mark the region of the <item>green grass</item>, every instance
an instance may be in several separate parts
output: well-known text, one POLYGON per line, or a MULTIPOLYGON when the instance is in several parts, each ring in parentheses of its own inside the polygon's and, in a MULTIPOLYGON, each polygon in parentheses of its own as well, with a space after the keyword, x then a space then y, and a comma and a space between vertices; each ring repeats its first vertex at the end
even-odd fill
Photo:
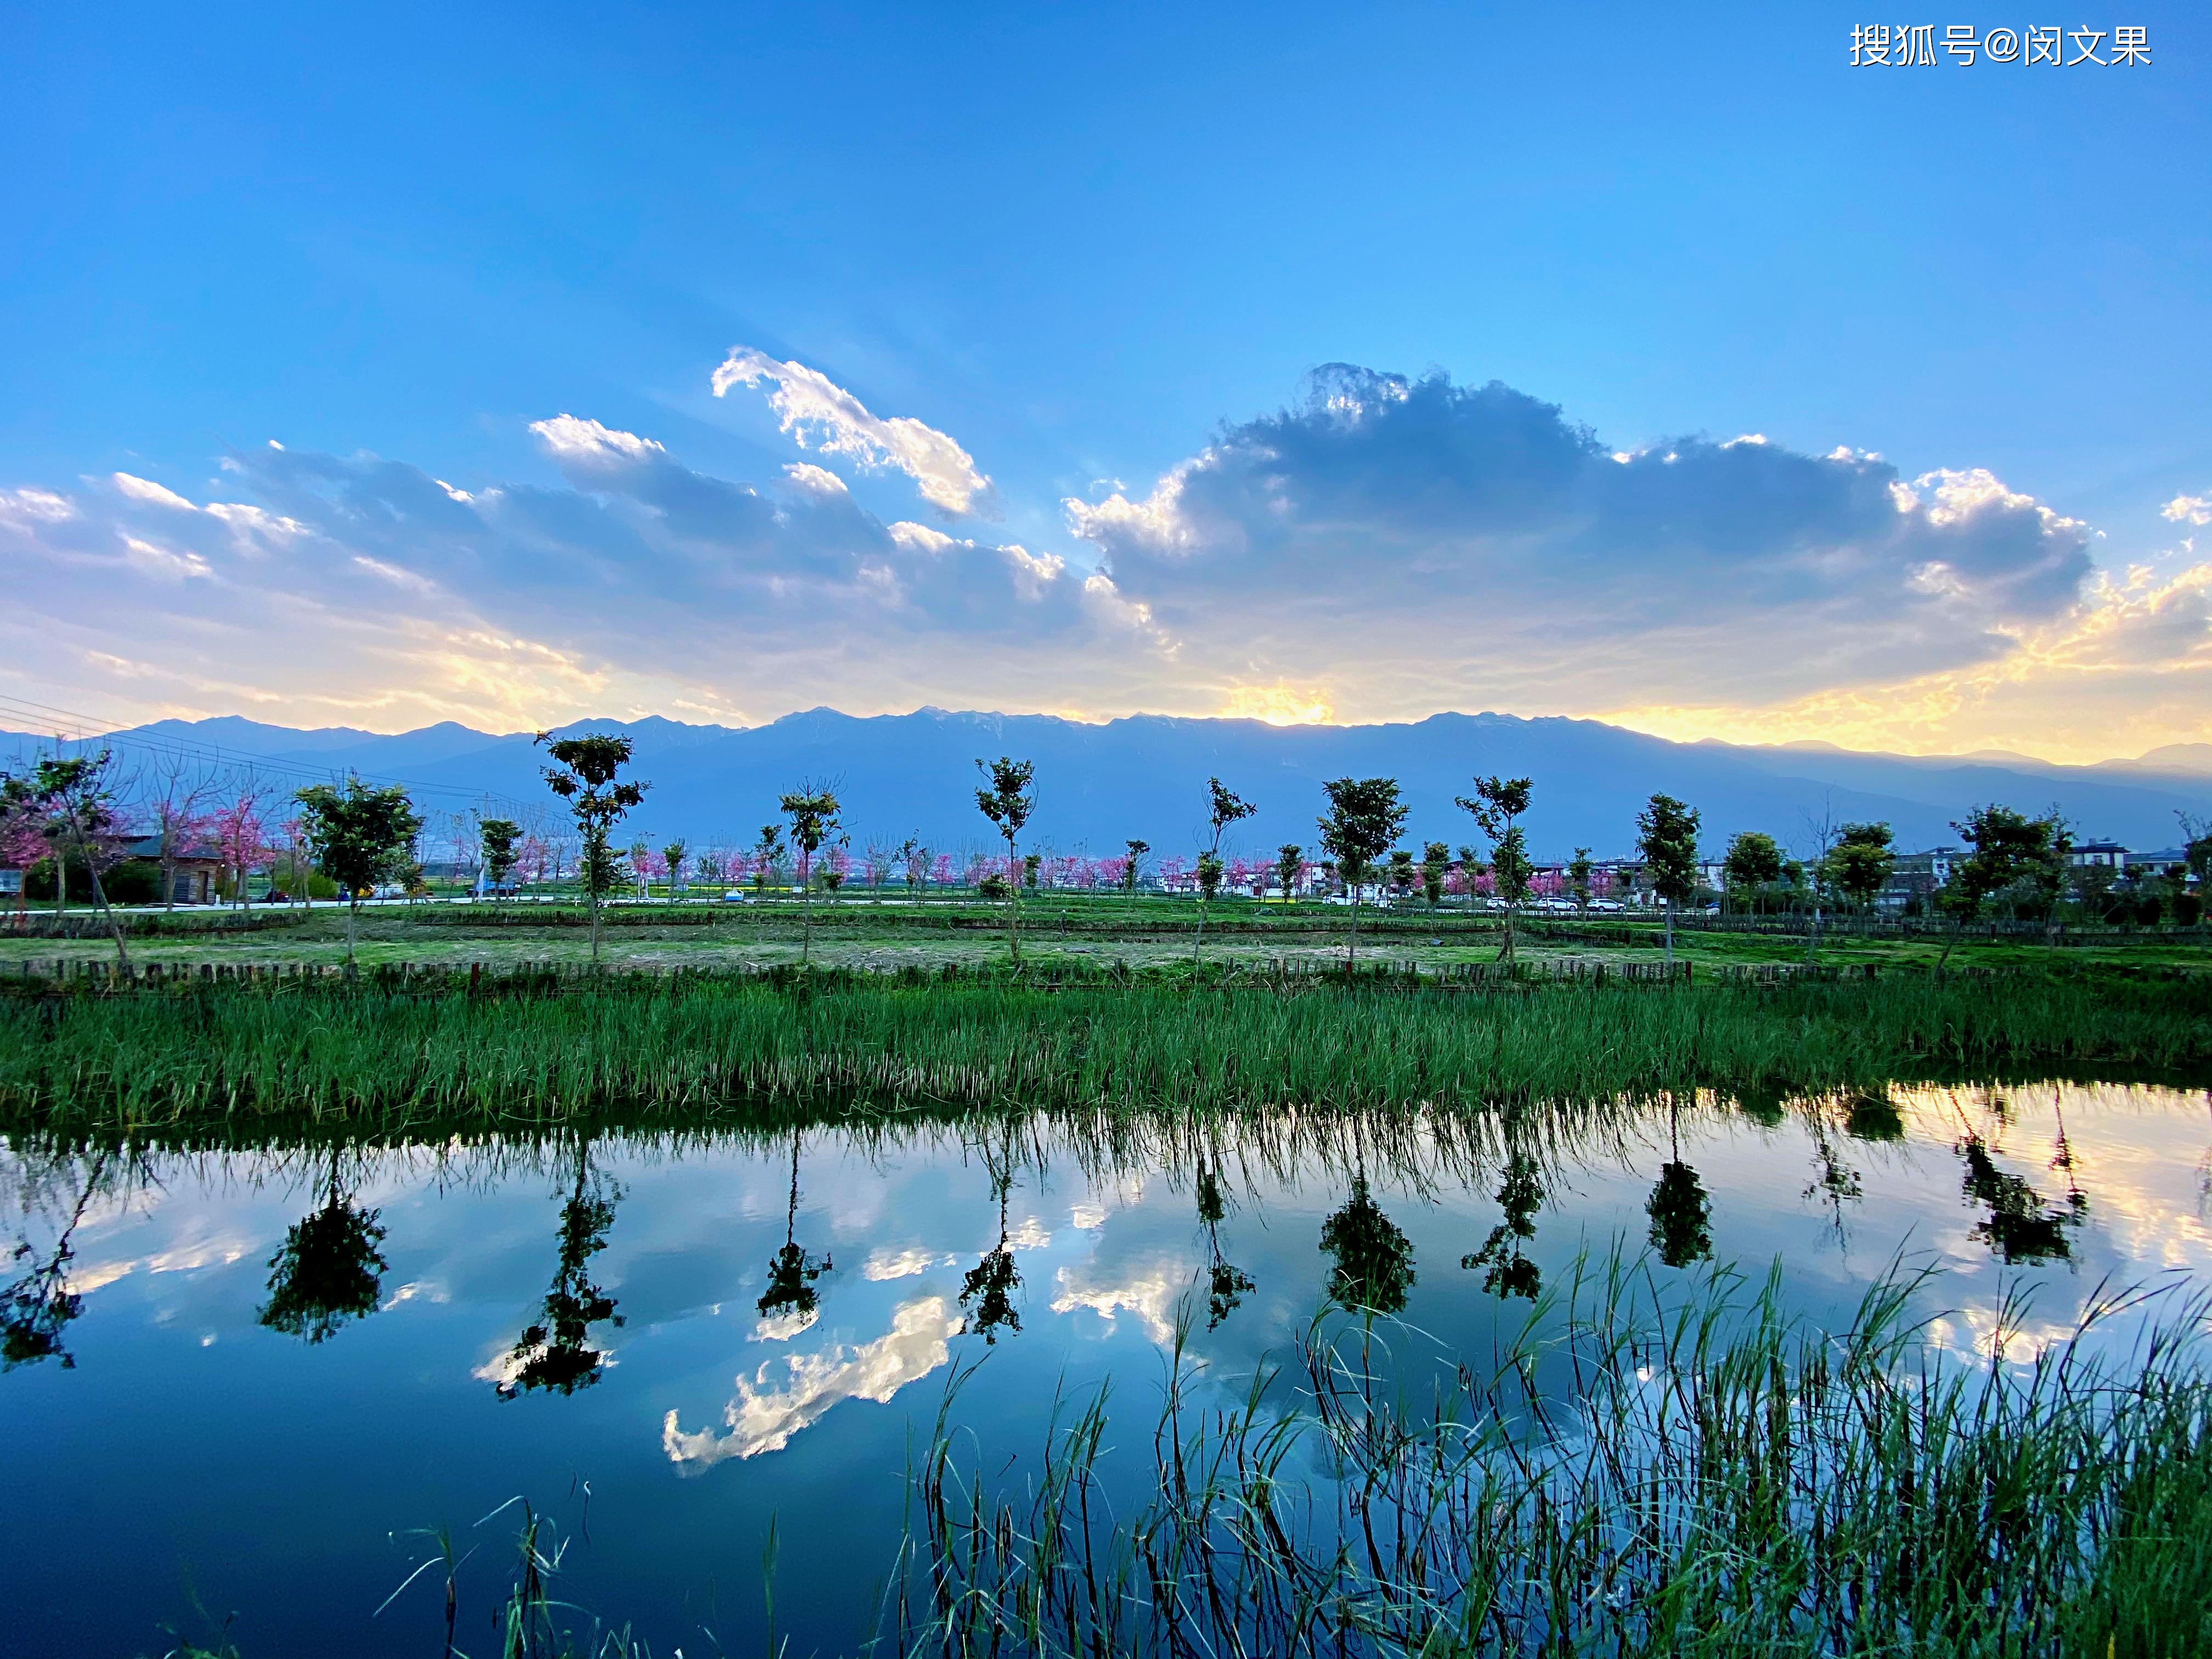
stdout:
POLYGON ((2101 1297, 2075 1339, 1987 1361, 1935 1348, 1909 1321, 1911 1281, 1877 1283, 1848 1329, 1830 1334, 1784 1316, 1776 1279, 1754 1293, 1724 1273, 1692 1299, 1668 1306, 1639 1265, 1615 1258, 1578 1271, 1565 1295, 1567 1336, 1538 1340, 1540 1313, 1497 1357, 1463 1360, 1441 1398, 1407 1402, 1371 1362, 1378 1346, 1419 1346, 1419 1334, 1385 1324, 1316 1329, 1293 1364, 1306 1408, 1284 1414, 1256 1382, 1241 1409, 1208 1409, 1178 1341, 1159 1418, 1130 1439, 1152 1453, 1132 1506, 1112 1443, 1103 1394, 1077 1404, 1036 1460, 1025 1492, 999 1487, 943 1424, 917 1480, 921 1526, 895 1577, 888 1651, 1073 1658, 1091 1654, 1330 1656, 1698 1656, 1704 1659, 1894 1655, 1923 1659, 2203 1655, 2212 1639, 2212 1383, 2203 1367, 2204 1301, 2173 1306, 2132 1346, 2100 1358, 2094 1327, 2139 1313, 2131 1296, 2101 1297), (1571 1389, 1539 1388, 1564 1370, 1571 1389))
POLYGON ((1387 983, 1079 982, 1059 988, 997 979, 884 982, 851 975, 607 981, 487 995, 380 982, 192 986, 118 995, 0 998, 0 1127, 112 1138, 349 1129, 380 1134, 539 1127, 588 1120, 654 1127, 781 1120, 822 1112, 1021 1107, 1060 1110, 1486 1109, 1524 1102, 1583 1103, 1696 1089, 1806 1091, 1878 1086, 1892 1079, 2131 1073, 2191 1081, 2212 1074, 2212 980, 2098 974, 1964 978, 1911 975, 1766 987, 1565 983, 1454 990, 1387 983))

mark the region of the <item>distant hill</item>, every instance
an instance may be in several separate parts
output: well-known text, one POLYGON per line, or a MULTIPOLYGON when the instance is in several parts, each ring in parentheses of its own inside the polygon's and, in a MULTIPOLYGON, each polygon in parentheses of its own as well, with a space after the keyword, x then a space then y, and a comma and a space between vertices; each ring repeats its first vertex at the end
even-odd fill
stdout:
MULTIPOLYGON (((1586 844, 1601 857, 1631 851, 1635 816, 1650 793, 1664 790, 1701 810, 1706 846, 1717 853, 1736 830, 1763 829, 1802 852, 1810 844, 1808 818, 1887 819, 1907 849, 1954 842, 1949 824, 1975 805, 1997 800, 2034 811, 2057 804, 2085 836, 2164 848, 2178 841, 2177 810, 2212 818, 2212 769, 2195 774, 2163 757, 2212 745, 2176 745, 2124 766, 2057 767, 2029 761, 1869 755, 1827 747, 1679 744, 1589 720, 1446 713, 1411 725, 1277 727, 1255 721, 1138 716, 1092 726, 1048 716, 922 711, 862 719, 818 708, 748 730, 650 719, 581 721, 562 730, 625 731, 635 740, 639 775, 653 786, 633 823, 648 836, 685 836, 696 843, 750 842, 775 811, 777 795, 805 779, 836 781, 855 843, 916 835, 939 849, 982 843, 988 830, 974 804, 975 759, 1011 753, 1036 762, 1039 805, 1031 831, 1040 844, 1102 856, 1138 836, 1162 854, 1192 852, 1201 831, 1206 778, 1216 775, 1261 809, 1237 832, 1237 850, 1252 856, 1291 840, 1310 847, 1327 777, 1395 775, 1413 807, 1405 842, 1473 841, 1471 820, 1451 804, 1476 773, 1532 776, 1537 784, 1529 823, 1533 850, 1549 860, 1586 844)), ((484 794, 551 809, 530 733, 486 734, 450 722, 390 737, 342 727, 304 732, 228 717, 197 722, 164 721, 109 738, 127 753, 218 752, 254 764, 273 787, 356 770, 413 787, 426 810, 458 811, 484 794)), ((0 757, 38 743, 0 733, 0 757)))

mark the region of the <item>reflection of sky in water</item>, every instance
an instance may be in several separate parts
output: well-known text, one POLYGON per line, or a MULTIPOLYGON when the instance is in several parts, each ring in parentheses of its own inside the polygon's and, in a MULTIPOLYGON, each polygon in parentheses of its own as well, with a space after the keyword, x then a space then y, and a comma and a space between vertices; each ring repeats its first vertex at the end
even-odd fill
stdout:
MULTIPOLYGON (((1322 1227, 1363 1171, 1388 1219, 1411 1242, 1414 1277, 1403 1316, 1443 1355, 1483 1354, 1529 1307, 1482 1287, 1501 1260, 1556 1290, 1578 1251, 1644 1242, 1662 1165, 1684 1165, 1709 1206, 1680 1233, 1756 1273, 1778 1257, 1793 1306, 1833 1323, 1899 1254, 1942 1270, 1924 1299, 1938 1341, 1985 1352, 2004 1291, 2028 1289, 2012 1357, 2068 1328, 2100 1284, 2174 1271, 2212 1285, 2205 1095, 2116 1087, 1895 1091, 1896 1139, 1870 1139, 1887 1114, 1844 1101, 1795 1104, 1769 1122, 1723 1102, 1434 1135, 1413 1126, 1279 1119, 1261 1135, 1220 1128, 1208 1139, 1104 1119, 1092 1135, 1042 1123, 859 1139, 809 1131, 793 1205, 790 1140, 597 1142, 580 1166, 574 1146, 175 1157, 88 1167, 0 1154, 0 1221, 29 1249, 10 1271, 35 1273, 75 1216, 59 1279, 82 1309, 57 1330, 76 1367, 46 1358, 0 1376, 0 1468, 17 1537, 0 1569, 0 1593, 47 1650, 138 1651, 199 1601, 241 1615, 231 1633, 248 1652, 374 1653, 407 1646, 437 1618, 437 1590, 416 1588, 374 1623, 368 1615, 421 1555, 407 1529, 448 1523, 480 1553, 463 1574, 464 1619, 489 1617, 503 1534, 468 1525, 510 1496, 528 1495, 572 1531, 570 1595, 674 1647, 708 1625, 733 1650, 759 1615, 761 1546, 772 1515, 783 1545, 778 1614, 799 1649, 849 1649, 900 1533, 907 1460, 927 1438, 954 1369, 987 1353, 963 1285, 1000 1249, 1017 1316, 954 1401, 952 1420, 1018 1478, 1037 1451, 1056 1395, 1111 1378, 1127 1441, 1148 1441, 1164 1346, 1188 1309, 1191 1346, 1229 1391, 1306 1327, 1328 1279, 1322 1227), (382 1234, 364 1299, 310 1341, 263 1325, 271 1262, 307 1220, 375 1212, 382 1234), (1219 1172, 1220 1218, 1201 1222, 1200 1162, 1219 1172), (1207 1292, 1227 1267, 1243 1287, 1210 1326, 1207 1292), (568 1391, 520 1385, 526 1364, 568 1391)), ((307 1262, 300 1295, 334 1277, 307 1262)))

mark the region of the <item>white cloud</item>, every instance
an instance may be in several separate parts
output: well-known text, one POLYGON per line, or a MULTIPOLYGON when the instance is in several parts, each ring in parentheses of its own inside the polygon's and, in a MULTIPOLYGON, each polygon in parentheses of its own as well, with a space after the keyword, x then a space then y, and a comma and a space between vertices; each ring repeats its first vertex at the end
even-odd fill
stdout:
POLYGON ((736 1394, 723 1411, 727 1432, 682 1431, 677 1410, 667 1412, 663 1425, 663 1450, 684 1474, 696 1474, 723 1462, 783 1449, 793 1437, 847 1399, 886 1403, 902 1389, 945 1364, 961 1322, 944 1297, 929 1297, 902 1304, 895 1310, 890 1332, 864 1345, 837 1345, 825 1352, 787 1356, 778 1377, 775 1362, 766 1362, 751 1376, 734 1378, 736 1394))
POLYGON ((783 471, 796 485, 811 494, 826 497, 843 496, 849 494, 848 488, 836 474, 809 463, 787 464, 783 471))
POLYGON ((1154 1343, 1164 1345, 1173 1338, 1173 1307, 1188 1277, 1184 1272, 1163 1263, 1138 1276, 1115 1284, 1085 1284, 1076 1269, 1061 1268, 1055 1277, 1060 1291, 1051 1304, 1053 1312, 1064 1315, 1081 1309, 1087 1309, 1111 1323, 1124 1311, 1139 1319, 1154 1343))
MULTIPOLYGON (((565 413, 531 423, 528 429, 540 439, 556 460, 589 464, 633 463, 647 460, 665 453, 664 447, 657 441, 565 413)), ((439 487, 456 501, 466 498, 441 483, 439 487)))
POLYGON ((2212 492, 2203 495, 2179 495, 2161 508, 2162 516, 2170 520, 2200 526, 2212 524, 2212 492))
POLYGON ((913 417, 878 418, 849 392, 798 362, 778 362, 755 349, 738 347, 712 374, 713 395, 722 397, 736 384, 755 388, 765 380, 776 386, 768 399, 782 430, 805 447, 811 439, 823 453, 848 454, 864 467, 894 467, 914 478, 924 500, 949 514, 963 515, 976 510, 991 491, 991 480, 977 470, 972 458, 952 438, 913 417))
POLYGON ((132 501, 184 512, 195 512, 199 510, 193 502, 157 483, 120 471, 112 474, 112 480, 118 491, 132 501))
POLYGON ((950 1255, 941 1255, 917 1246, 898 1250, 879 1249, 871 1254, 862 1267, 863 1277, 870 1280, 883 1281, 918 1275, 934 1267, 952 1265, 956 1259, 950 1255))
POLYGON ((907 550, 930 553, 941 553, 958 544, 955 538, 929 526, 911 521, 901 520, 888 526, 888 533, 894 543, 907 550))

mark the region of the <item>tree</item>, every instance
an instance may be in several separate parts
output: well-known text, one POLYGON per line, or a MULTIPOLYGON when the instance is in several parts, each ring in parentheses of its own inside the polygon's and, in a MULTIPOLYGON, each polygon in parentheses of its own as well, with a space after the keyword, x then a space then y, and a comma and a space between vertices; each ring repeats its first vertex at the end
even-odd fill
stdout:
POLYGON ((1527 778, 1508 780, 1494 776, 1475 778, 1475 797, 1456 797, 1456 804, 1473 816, 1479 827, 1492 841, 1491 870, 1496 894, 1505 904, 1505 938, 1499 958, 1510 963, 1516 957, 1516 921, 1517 908, 1528 895, 1534 867, 1527 851, 1525 832, 1518 821, 1529 805, 1534 784, 1527 778))
POLYGON ((757 896, 763 897, 785 852, 781 825, 763 824, 754 848, 753 880, 757 896))
POLYGON ((1594 867, 1589 847, 1577 847, 1567 870, 1571 889, 1579 914, 1587 915, 1591 896, 1594 867))
POLYGON ((1019 869, 1018 837, 1034 809, 1035 797, 1030 791, 1034 769, 1032 762, 1004 757, 989 764, 979 757, 975 763, 989 786, 975 792, 978 807, 1006 841, 1010 891, 1007 897, 1011 959, 1018 969, 1020 962, 1019 947, 1020 890, 1012 874, 1019 869))
POLYGON ((534 743, 546 745, 554 765, 542 769, 551 792, 568 803, 579 829, 581 845, 579 873, 586 895, 590 920, 592 960, 599 958, 601 899, 614 887, 617 878, 610 836, 614 825, 641 803, 649 783, 620 779, 620 771, 632 761, 632 740, 625 735, 589 734, 557 739, 541 730, 534 743))
POLYGON ((1274 871, 1278 884, 1286 905, 1292 901, 1294 892, 1304 872, 1304 848, 1297 843, 1283 843, 1279 848, 1274 871))
POLYGON ((1936 967, 1943 968, 1966 923, 1977 920, 1991 896, 2018 884, 2050 882, 2054 872, 2061 869, 2071 839, 2056 811, 2035 819, 2008 806, 1992 805, 1974 809, 1966 819, 1952 826, 1971 849, 1967 857, 1954 865, 1950 879, 1936 896, 1937 904, 1950 918, 1953 925, 1936 967))
POLYGON ((129 957, 120 925, 108 905, 100 878, 101 868, 112 862, 117 848, 118 813, 108 783, 112 751, 67 758, 52 757, 39 759, 29 783, 30 796, 42 807, 56 850, 58 894, 64 893, 67 856, 72 848, 88 872, 96 909, 108 925, 121 966, 128 969, 129 957))
POLYGON ((1820 878, 1825 884, 1860 909, 1870 905, 1886 885, 1893 869, 1893 832, 1887 823, 1849 823, 1842 824, 1835 844, 1820 863, 1820 878))
POLYGON ((1374 861, 1383 855, 1401 831, 1409 808, 1400 802, 1397 780, 1387 778, 1353 779, 1346 777, 1323 783, 1329 802, 1329 812, 1316 820, 1322 846, 1332 856, 1352 896, 1347 970, 1355 965, 1360 886, 1374 861))
POLYGON ((838 797, 828 788, 803 784, 799 790, 781 796, 780 807, 789 824, 791 844, 799 854, 803 915, 802 964, 811 964, 811 908, 812 860, 825 842, 842 832, 838 797))
POLYGON ((320 869, 336 883, 347 901, 347 972, 355 972, 358 902, 362 895, 396 874, 406 861, 422 824, 404 788, 394 786, 374 789, 350 774, 343 789, 329 785, 313 785, 295 793, 301 809, 302 836, 320 869))
POLYGON ((210 823, 219 858, 232 872, 232 903, 241 909, 248 905, 247 878, 252 868, 270 854, 264 806, 258 789, 250 781, 240 788, 235 797, 213 813, 210 823))
POLYGON ((1421 866, 1423 887, 1426 901, 1432 911, 1441 903, 1450 863, 1450 850, 1447 843, 1430 841, 1425 844, 1421 866))
POLYGON ((1218 777, 1209 778, 1208 821, 1211 836, 1206 848, 1199 860, 1197 873, 1200 900, 1198 925, 1194 946, 1194 963, 1199 961, 1210 902, 1221 881, 1224 868, 1218 854, 1224 834, 1231 825, 1255 815, 1259 808, 1225 787, 1218 777))
POLYGON ((1773 836, 1759 831, 1741 831, 1731 840, 1723 859, 1723 872, 1731 896, 1738 887, 1751 890, 1754 910, 1759 903, 1757 890, 1773 885, 1781 879, 1784 860, 1782 848, 1773 836))
POLYGON ((1126 842, 1126 853, 1120 883, 1132 900, 1139 883, 1143 857, 1151 851, 1149 843, 1141 840, 1130 839, 1126 842))
POLYGON ((210 829, 206 807, 215 793, 217 781, 201 767, 196 756, 163 754, 152 761, 149 778, 143 791, 145 810, 150 816, 161 873, 164 910, 174 908, 177 862, 199 845, 210 829))
POLYGON ((1481 1249, 1462 1257, 1462 1269, 1484 1268, 1483 1289, 1491 1295, 1534 1300, 1541 1287, 1540 1265, 1525 1255, 1525 1245, 1535 1234, 1534 1219, 1545 1200, 1540 1166, 1517 1139, 1509 1155, 1498 1198, 1504 1213, 1502 1222, 1492 1231, 1481 1249))
POLYGON ((688 842, 679 837, 670 842, 660 850, 670 888, 670 902, 674 903, 678 888, 684 885, 690 854, 688 842))
POLYGON ((478 818, 479 838, 487 883, 494 889, 503 889, 510 884, 518 861, 518 846, 522 832, 519 823, 501 817, 478 818))
POLYGON ((931 855, 929 849, 916 838, 908 836, 901 845, 897 855, 903 867, 904 882, 910 897, 915 895, 927 880, 931 855))
POLYGON ((1695 896, 1698 872, 1697 837, 1700 823, 1698 812, 1680 800, 1662 793, 1654 793, 1638 819, 1638 846, 1650 886, 1665 904, 1665 957, 1670 967, 1674 961, 1674 923, 1676 907, 1695 896))
POLYGON ((963 1310, 963 1334, 972 1330, 983 1334, 987 1346, 994 1346, 1001 1329, 1018 1334, 1021 1329, 1020 1316, 1012 1298, 1023 1282, 1009 1242, 1008 1205, 1012 1174, 1012 1127, 1007 1128, 1006 1142, 995 1155, 987 1143, 982 1152, 999 1215, 998 1243, 980 1259, 975 1267, 964 1273, 958 1299, 963 1310))

